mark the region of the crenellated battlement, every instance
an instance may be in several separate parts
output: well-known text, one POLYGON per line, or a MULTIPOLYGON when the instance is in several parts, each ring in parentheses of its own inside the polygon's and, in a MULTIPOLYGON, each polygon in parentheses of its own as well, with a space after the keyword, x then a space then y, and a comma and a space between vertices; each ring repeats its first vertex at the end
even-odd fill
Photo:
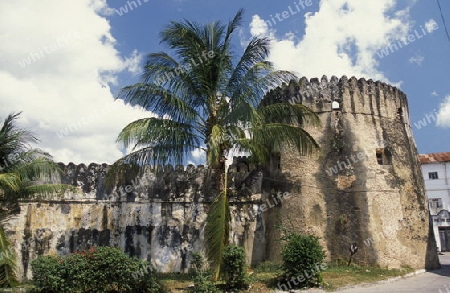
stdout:
MULTIPOLYGON (((282 102, 302 103, 318 114, 322 125, 305 129, 320 146, 319 154, 311 156, 300 156, 297 152, 287 149, 275 155, 267 168, 254 163, 247 157, 234 157, 228 169, 227 184, 230 202, 232 242, 245 247, 249 263, 256 264, 264 260, 280 261, 279 233, 274 229, 276 222, 285 221, 297 232, 319 236, 330 261, 347 258, 349 245, 356 243, 360 249, 353 259, 355 263, 395 267, 407 265, 416 268, 435 268, 437 261, 434 237, 429 237, 428 219, 416 215, 428 213, 421 170, 409 122, 407 99, 405 94, 395 87, 379 81, 333 76, 329 79, 324 77, 308 79, 304 77, 269 92, 263 100, 263 104, 282 102), (289 200, 279 200, 280 193, 289 195, 289 200), (406 218, 409 225, 403 225, 406 218)), ((201 251, 204 246, 204 227, 210 205, 223 188, 223 170, 191 165, 128 165, 113 178, 107 177, 111 164, 59 164, 63 172, 60 182, 76 186, 78 190, 43 202, 21 202, 20 215, 12 218, 3 226, 12 239, 25 276, 30 272, 29 260, 42 253, 65 253, 83 249, 92 244, 118 246, 131 255, 154 262, 157 269, 166 273, 188 270, 191 251, 201 251), (25 250, 21 248, 25 241, 36 244, 25 250)))
MULTIPOLYGON (((116 176, 112 185, 107 184, 107 175, 110 165, 92 163, 88 165, 82 163, 77 165, 72 162, 68 164, 58 163, 62 170, 61 182, 75 186, 79 188, 79 192, 66 194, 64 200, 85 200, 131 201, 142 200, 173 201, 211 201, 217 193, 216 186, 216 171, 209 169, 203 165, 195 166, 191 164, 187 165, 146 165, 141 167, 135 166, 126 167, 116 176)), ((257 166, 249 161, 246 156, 233 157, 233 162, 229 167, 228 172, 229 184, 233 185, 233 190, 240 190, 242 185, 249 187, 248 181, 255 181, 257 166)), ((261 185, 250 184, 253 193, 260 193, 261 185)))
POLYGON ((332 76, 330 80, 324 75, 321 79, 315 77, 308 80, 305 76, 296 81, 292 81, 288 84, 283 84, 282 87, 272 90, 267 94, 263 103, 286 102, 304 104, 313 110, 318 113, 329 112, 333 111, 332 103, 335 102, 339 103, 341 112, 379 116, 394 119, 399 111, 408 113, 407 96, 396 87, 380 81, 374 81, 370 79, 351 77, 350 79, 345 76, 339 78, 332 76))
MULTIPOLYGON (((141 168, 131 167, 130 166, 129 171, 134 171, 135 175, 146 173, 162 174, 169 175, 175 172, 179 174, 182 173, 191 174, 195 173, 202 174, 207 170, 207 166, 201 164, 196 166, 192 164, 184 165, 179 164, 177 165, 167 164, 165 165, 146 165, 141 168)), ((60 162, 58 164, 63 171, 65 179, 63 179, 64 183, 70 183, 70 178, 74 179, 79 176, 83 176, 86 174, 100 174, 105 175, 111 166, 106 163, 99 164, 95 163, 91 163, 87 165, 83 163, 77 164, 71 162, 67 164, 60 162)), ((257 168, 257 166, 250 162, 248 156, 237 156, 233 157, 233 161, 229 168, 233 170, 249 172, 257 168)))
MULTIPOLYGON (((205 169, 205 165, 198 165, 196 166, 192 164, 184 165, 178 164, 180 165, 174 165, 168 164, 166 165, 145 165, 145 169, 153 173, 167 172, 171 172, 175 171, 180 172, 187 172, 191 173, 197 171, 203 172, 205 169)), ((99 164, 95 163, 91 163, 87 165, 83 163, 77 164, 71 162, 67 164, 59 162, 59 166, 64 170, 76 170, 82 172, 96 170, 103 170, 105 171, 111 166, 106 163, 99 164)))

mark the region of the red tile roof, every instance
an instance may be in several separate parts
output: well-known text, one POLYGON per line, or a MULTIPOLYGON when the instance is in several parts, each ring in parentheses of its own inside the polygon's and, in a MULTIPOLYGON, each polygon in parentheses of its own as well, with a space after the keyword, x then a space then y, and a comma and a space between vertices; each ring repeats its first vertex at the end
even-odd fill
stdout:
POLYGON ((450 162, 450 152, 442 152, 442 153, 422 154, 419 155, 420 162, 423 164, 425 163, 442 162, 450 162))

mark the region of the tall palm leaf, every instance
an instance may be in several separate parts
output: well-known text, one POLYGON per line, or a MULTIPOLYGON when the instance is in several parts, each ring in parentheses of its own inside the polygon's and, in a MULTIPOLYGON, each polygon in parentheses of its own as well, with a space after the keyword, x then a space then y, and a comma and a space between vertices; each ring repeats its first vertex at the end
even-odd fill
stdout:
POLYGON ((0 224, 0 287, 12 287, 18 284, 16 267, 17 268, 16 258, 13 252, 12 253, 11 245, 2 226, 0 224))
POLYGON ((46 196, 62 195, 67 189, 74 190, 70 186, 52 183, 57 182, 60 169, 58 165, 52 161, 50 155, 38 149, 32 148, 30 144, 39 140, 29 131, 17 127, 15 120, 19 117, 20 113, 12 113, 6 117, 0 130, 0 200, 2 211, 0 215, 0 287, 12 287, 18 283, 16 272, 16 265, 15 256, 10 246, 10 244, 1 223, 6 218, 9 213, 8 209, 20 200, 26 198, 39 199, 46 196))
POLYGON ((133 105, 139 105, 157 116, 141 119, 128 124, 120 133, 117 140, 125 147, 134 147, 133 152, 125 156, 115 163, 110 170, 110 175, 130 164, 151 164, 182 163, 195 150, 205 150, 208 167, 218 175, 222 192, 218 195, 209 210, 205 235, 208 255, 217 276, 220 270, 220 261, 223 250, 228 241, 229 207, 223 158, 232 149, 247 151, 259 162, 267 162, 272 149, 284 147, 293 147, 303 154, 307 154, 318 148, 317 142, 302 128, 307 124, 316 125, 320 122, 315 113, 303 106, 284 103, 262 105, 261 100, 268 91, 295 78, 295 74, 285 71, 276 71, 270 62, 265 60, 269 53, 269 40, 265 38, 253 38, 246 47, 242 56, 238 58, 234 55, 231 43, 231 37, 242 21, 242 10, 225 26, 218 21, 203 25, 190 21, 172 22, 161 32, 162 43, 168 46, 172 54, 162 52, 149 54, 144 69, 141 82, 124 88, 119 93, 118 97, 133 105))

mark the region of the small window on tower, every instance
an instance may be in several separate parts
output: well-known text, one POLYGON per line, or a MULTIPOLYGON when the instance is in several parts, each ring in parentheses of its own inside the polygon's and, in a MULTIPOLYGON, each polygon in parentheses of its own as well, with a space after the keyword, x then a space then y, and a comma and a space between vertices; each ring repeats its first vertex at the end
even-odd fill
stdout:
POLYGON ((392 155, 390 151, 388 149, 384 148, 377 148, 376 151, 376 155, 377 163, 380 165, 392 165, 392 155))
POLYGON ((332 104, 332 110, 340 110, 340 105, 338 101, 333 101, 332 104))
POLYGON ((383 165, 382 152, 377 150, 376 154, 377 162, 379 165, 383 165))

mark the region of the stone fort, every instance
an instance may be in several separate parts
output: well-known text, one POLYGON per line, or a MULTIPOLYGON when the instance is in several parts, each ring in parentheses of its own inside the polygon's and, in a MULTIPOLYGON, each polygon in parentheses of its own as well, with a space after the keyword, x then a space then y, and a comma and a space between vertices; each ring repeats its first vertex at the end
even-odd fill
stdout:
MULTIPOLYGON (((317 235, 327 253, 328 260, 348 259, 350 245, 355 244, 360 248, 353 257, 354 262, 393 268, 407 266, 417 269, 433 269, 439 266, 435 242, 430 224, 418 154, 411 130, 406 95, 396 88, 379 81, 334 76, 329 80, 325 78, 300 79, 273 90, 266 95, 262 103, 285 102, 300 102, 315 111, 322 122, 320 127, 306 129, 322 147, 315 155, 306 157, 286 149, 272 155, 270 163, 265 166, 252 165, 245 157, 235 157, 228 171, 232 216, 230 241, 243 246, 247 253, 248 262, 254 265, 266 260, 278 261, 280 257, 280 231, 276 225, 281 221, 295 231, 317 235), (289 195, 280 199, 279 194, 289 195)), ((60 181, 79 187, 79 192, 66 193, 62 198, 48 199, 40 202, 22 201, 19 210, 5 220, 4 225, 19 260, 21 277, 28 279, 31 275, 30 261, 42 254, 65 254, 95 245, 117 246, 130 255, 149 261, 161 272, 187 271, 192 251, 204 251, 203 233, 208 208, 218 191, 210 170, 203 166, 148 166, 127 170, 114 187, 107 187, 105 181, 108 164, 60 164, 64 173, 60 181)))

